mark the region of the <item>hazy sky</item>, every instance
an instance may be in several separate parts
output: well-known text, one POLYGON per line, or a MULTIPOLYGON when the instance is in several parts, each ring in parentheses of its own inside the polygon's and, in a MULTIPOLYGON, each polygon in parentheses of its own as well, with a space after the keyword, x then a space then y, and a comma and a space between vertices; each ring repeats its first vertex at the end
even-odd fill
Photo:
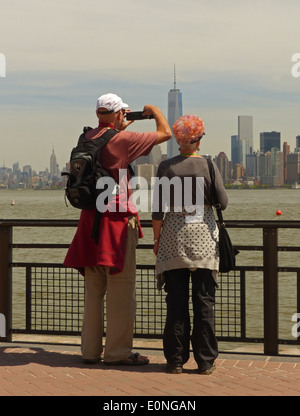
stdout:
MULTIPOLYGON (((113 92, 121 96, 132 110, 141 110, 145 104, 158 105, 166 115, 168 92, 173 86, 173 66, 177 67, 177 86, 183 94, 183 113, 200 115, 206 125, 206 135, 201 145, 201 152, 215 155, 224 150, 230 159, 230 137, 238 132, 238 115, 252 115, 254 120, 254 146, 259 148, 259 132, 276 130, 282 132, 282 142, 287 141, 294 150, 296 135, 300 134, 300 78, 292 78, 292 55, 300 52, 299 20, 300 16, 300 0, 206 0, 153 0, 149 3, 141 0, 114 1, 92 0, 1 0, 0 25, 0 52, 6 56, 6 78, 0 78, 0 163, 10 167, 18 160, 21 167, 27 163, 37 170, 44 170, 49 164, 53 146, 61 169, 64 165, 84 125, 97 125, 95 106, 97 98, 104 93, 113 92)), ((136 122, 130 128, 138 130, 154 130, 155 122, 136 122)))

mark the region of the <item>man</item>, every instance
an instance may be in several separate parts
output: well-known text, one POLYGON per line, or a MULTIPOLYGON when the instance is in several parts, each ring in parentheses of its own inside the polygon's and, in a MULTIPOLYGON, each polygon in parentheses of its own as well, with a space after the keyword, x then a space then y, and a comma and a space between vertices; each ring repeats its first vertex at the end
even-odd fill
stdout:
POLYGON ((128 167, 134 160, 143 155, 148 155, 154 146, 170 139, 172 135, 169 125, 159 108, 152 105, 145 105, 143 115, 154 117, 156 124, 156 132, 140 133, 124 131, 133 121, 126 121, 125 115, 128 111, 128 105, 124 103, 121 98, 114 94, 105 94, 97 100, 96 113, 99 120, 98 127, 86 133, 86 139, 94 139, 101 136, 108 128, 120 130, 102 149, 100 158, 103 168, 107 170, 115 181, 119 181, 119 170, 127 170, 127 177, 123 176, 118 184, 120 188, 115 194, 111 202, 115 209, 109 209, 101 215, 98 244, 91 238, 96 210, 82 210, 77 230, 64 262, 64 266, 78 268, 85 277, 85 307, 83 324, 81 349, 84 362, 89 363, 97 363, 103 350, 102 344, 103 324, 103 301, 106 293, 106 314, 107 320, 106 339, 104 355, 104 363, 110 365, 139 365, 148 364, 148 358, 132 352, 134 322, 136 309, 135 290, 136 256, 135 250, 139 238, 142 234, 137 212, 135 206, 127 200, 130 193, 128 185, 131 176, 128 167))

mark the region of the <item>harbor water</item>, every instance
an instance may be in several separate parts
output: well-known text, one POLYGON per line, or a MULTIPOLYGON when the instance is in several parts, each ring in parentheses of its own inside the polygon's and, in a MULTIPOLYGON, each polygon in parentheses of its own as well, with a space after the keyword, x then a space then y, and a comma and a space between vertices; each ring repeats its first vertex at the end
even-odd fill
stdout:
MULTIPOLYGON (((224 213, 224 220, 295 220, 300 221, 300 189, 272 189, 264 190, 258 189, 248 190, 228 190, 229 204, 224 213), (282 212, 280 216, 276 215, 278 211, 282 212)), ((70 206, 66 207, 63 190, 0 190, 0 219, 79 219, 80 211, 70 206)), ((263 337, 263 304, 262 277, 255 272, 247 272, 246 281, 247 337, 263 337)), ((279 280, 279 337, 283 339, 293 339, 291 332, 293 325, 292 318, 296 311, 296 275, 289 273, 280 273, 279 280)), ((75 232, 75 228, 35 228, 19 227, 14 230, 13 239, 14 243, 48 243, 67 244, 71 242, 75 232)), ((44 250, 14 249, 13 256, 13 262, 47 262, 62 263, 67 250, 44 250)), ((17 325, 23 314, 23 310, 18 313, 18 308, 24 308, 24 274, 17 267, 14 271, 13 282, 13 301, 14 305, 13 320, 13 325, 17 325)), ((229 229, 234 245, 262 245, 262 229, 229 229)), ((300 229, 279 229, 279 246, 300 246, 300 229)), ((279 267, 300 267, 300 259, 299 252, 279 252, 279 267)), ((238 265, 249 265, 262 266, 262 252, 241 252, 238 257, 238 265)), ((137 255, 137 264, 155 264, 155 257, 151 250, 138 250, 137 255)), ((145 238, 140 242, 151 244, 153 240, 152 229, 144 228, 145 238)), ((151 212, 140 212, 140 219, 151 219, 151 212)), ((143 198, 148 198, 150 207, 150 193, 146 191, 139 191, 143 198)))

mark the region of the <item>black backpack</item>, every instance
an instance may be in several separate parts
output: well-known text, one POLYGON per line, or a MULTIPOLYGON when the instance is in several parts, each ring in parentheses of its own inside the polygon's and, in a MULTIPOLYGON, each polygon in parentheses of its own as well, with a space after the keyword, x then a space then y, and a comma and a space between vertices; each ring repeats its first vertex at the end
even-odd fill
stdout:
POLYGON ((99 189, 96 189, 96 184, 99 178, 106 176, 110 176, 108 172, 102 168, 99 157, 102 147, 108 143, 110 139, 116 135, 119 131, 114 129, 108 129, 98 138, 91 140, 85 139, 85 133, 92 129, 91 127, 84 127, 83 132, 79 138, 77 146, 72 150, 70 158, 70 171, 62 174, 68 176, 65 192, 65 196, 73 207, 80 209, 92 209, 96 208, 96 200, 98 196, 103 190, 99 189))

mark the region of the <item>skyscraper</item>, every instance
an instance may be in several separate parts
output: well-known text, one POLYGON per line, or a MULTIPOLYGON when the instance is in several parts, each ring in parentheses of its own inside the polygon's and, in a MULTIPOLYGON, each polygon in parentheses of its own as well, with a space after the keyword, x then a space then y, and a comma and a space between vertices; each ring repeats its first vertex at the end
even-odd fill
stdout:
POLYGON ((300 135, 299 135, 297 136, 296 137, 296 149, 300 149, 300 135))
POLYGON ((53 177, 57 175, 57 163, 56 156, 54 152, 54 148, 53 147, 53 151, 50 158, 50 178, 52 179, 53 177))
POLYGON ((296 182, 300 183, 300 153, 296 152, 297 153, 289 153, 287 156, 288 163, 287 172, 287 183, 289 184, 293 184, 296 182))
POLYGON ((287 156, 290 152, 290 147, 287 142, 284 142, 283 147, 283 166, 284 174, 283 172, 284 178, 284 183, 287 183, 287 156))
POLYGON ((266 132, 260 133, 260 151, 263 153, 267 153, 265 152, 271 151, 272 148, 277 148, 277 150, 280 150, 281 146, 281 134, 282 133, 273 131, 271 132, 266 132))
MULTIPOLYGON (((174 65, 174 88, 169 91, 168 98, 168 121, 171 128, 175 123, 178 118, 182 116, 182 94, 178 88, 177 90, 176 83, 176 69, 174 65)), ((173 136, 167 143, 167 157, 170 158, 178 155, 178 145, 175 138, 173 134, 173 136)))
POLYGON ((240 162, 239 149, 239 144, 238 135, 234 135, 232 136, 231 137, 231 160, 233 165, 234 165, 240 162))
POLYGON ((224 183, 227 183, 229 178, 229 162, 227 157, 225 153, 224 152, 220 152, 218 156, 216 157, 215 161, 217 165, 221 175, 224 183))
POLYGON ((245 168, 246 166, 246 155, 252 153, 253 149, 253 117, 251 116, 238 116, 238 134, 240 153, 240 164, 241 162, 245 168))

